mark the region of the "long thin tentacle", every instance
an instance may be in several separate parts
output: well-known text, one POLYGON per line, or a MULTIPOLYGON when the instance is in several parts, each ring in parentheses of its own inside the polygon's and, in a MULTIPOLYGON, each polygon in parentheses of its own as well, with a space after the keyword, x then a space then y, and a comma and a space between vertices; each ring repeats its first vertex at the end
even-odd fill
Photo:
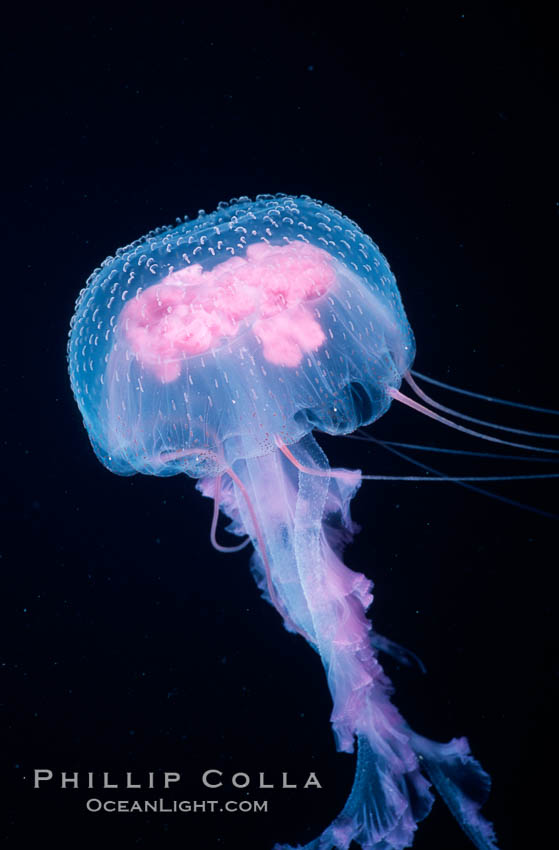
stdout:
POLYGON ((467 428, 444 417, 420 403, 414 400, 392 387, 387 387, 387 392, 392 398, 429 417, 439 422, 463 433, 483 439, 497 444, 510 446, 548 454, 559 454, 559 450, 547 448, 500 439, 469 428, 467 428))
POLYGON ((246 547, 251 541, 248 535, 243 542, 237 545, 228 547, 222 545, 217 542, 216 535, 219 511, 222 475, 216 476, 213 504, 213 510, 210 534, 210 540, 213 547, 218 551, 222 553, 234 553, 240 551, 246 547))
POLYGON ((435 379, 415 370, 410 370, 410 374, 435 386, 463 395, 489 402, 551 415, 559 415, 559 410, 516 402, 495 397, 463 389, 455 386, 435 379))
POLYGON ((510 427, 494 423, 467 415, 441 404, 433 399, 419 387, 409 372, 404 375, 406 381, 419 398, 432 407, 443 412, 469 422, 496 430, 532 437, 555 440, 559 439, 559 434, 544 433, 510 427))
MULTIPOLYGON (((559 478, 559 473, 528 474, 524 475, 478 476, 450 476, 437 472, 436 477, 424 476, 386 475, 362 474, 361 479, 366 480, 393 481, 424 482, 441 482, 490 481, 494 482, 499 481, 545 479, 559 478)), ((343 479, 347 479, 350 473, 343 470, 327 470, 313 469, 306 467, 299 462, 281 439, 276 436, 276 442, 280 450, 298 470, 319 477, 331 477, 343 479)))
MULTIPOLYGON (((493 499, 542 516, 551 519, 559 519, 559 515, 546 511, 499 494, 494 493, 471 483, 457 480, 456 483, 460 486, 493 499)), ((402 452, 395 448, 390 444, 369 435, 365 435, 369 441, 377 444, 404 460, 435 475, 444 475, 440 471, 402 452)))
MULTIPOLYGON (((383 445, 398 447, 405 449, 460 456, 471 457, 476 457, 501 460, 526 462, 533 463, 559 463, 559 458, 547 457, 543 458, 535 457, 532 455, 512 455, 497 453, 483 452, 461 449, 453 449, 444 447, 389 440, 383 440, 383 445)), ((355 432, 346 436, 346 439, 361 441, 370 441, 369 435, 363 433, 355 432)))

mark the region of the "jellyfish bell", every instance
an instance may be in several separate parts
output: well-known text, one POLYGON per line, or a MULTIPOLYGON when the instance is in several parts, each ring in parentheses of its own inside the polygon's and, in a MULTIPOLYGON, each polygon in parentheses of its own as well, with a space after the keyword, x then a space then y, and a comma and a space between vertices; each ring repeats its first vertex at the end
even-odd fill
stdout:
POLYGON ((348 433, 377 419, 392 402, 385 386, 398 387, 413 359, 414 342, 393 274, 376 245, 352 222, 332 208, 307 198, 261 196, 254 202, 242 199, 191 222, 154 232, 108 259, 90 278, 75 311, 69 346, 69 361, 73 388, 96 454, 109 469, 120 474, 144 473, 166 475, 185 472, 197 478, 211 471, 218 456, 226 466, 239 459, 276 451, 275 434, 290 445, 315 428, 331 434, 348 433), (209 454, 176 455, 181 449, 209 449, 209 454))
MULTIPOLYGON (((342 550, 355 531, 349 504, 363 479, 391 477, 331 468, 313 433, 350 434, 381 417, 394 399, 467 434, 527 450, 531 445, 518 439, 554 436, 514 429, 515 441, 481 433, 470 425, 494 425, 465 415, 467 427, 447 418, 457 412, 430 399, 413 378, 414 341, 394 277, 376 244, 353 222, 329 206, 304 196, 267 195, 220 205, 214 213, 156 230, 105 260, 79 296, 71 326, 68 353, 72 388, 95 452, 107 469, 122 475, 141 473, 163 476, 184 473, 198 479, 197 489, 215 501, 210 540, 221 551, 235 551, 252 542, 252 570, 263 595, 279 612, 287 629, 304 637, 321 656, 333 701, 331 720, 338 749, 349 752, 358 747, 355 781, 344 809, 306 850, 347 850, 352 840, 363 847, 398 850, 411 845, 417 822, 427 815, 433 802, 430 780, 474 844, 482 850, 496 848, 492 827, 479 812, 489 790, 489 778, 470 754, 465 737, 441 745, 413 732, 391 701, 391 687, 376 654, 388 651, 407 661, 406 652, 374 632, 367 611, 372 601, 372 581, 343 565, 342 550), (230 517, 229 531, 246 539, 236 547, 223 547, 216 541, 218 511, 230 517), (412 400, 399 390, 404 378, 422 402, 412 400)), ((438 477, 427 481, 470 480, 465 477, 438 477)))

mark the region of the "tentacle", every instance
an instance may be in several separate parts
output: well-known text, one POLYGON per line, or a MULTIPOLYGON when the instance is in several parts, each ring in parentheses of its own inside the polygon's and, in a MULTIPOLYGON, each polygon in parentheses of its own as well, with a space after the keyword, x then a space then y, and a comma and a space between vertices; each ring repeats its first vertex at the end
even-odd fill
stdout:
MULTIPOLYGON (((493 499, 539 515, 551 519, 559 519, 559 515, 535 507, 510 498, 501 494, 494 493, 469 482, 466 480, 454 479, 457 484, 465 488, 493 499)), ((367 435, 370 442, 374 442, 404 460, 435 475, 445 475, 438 470, 420 461, 397 449, 392 445, 369 435, 367 435)))
MULTIPOLYGON (((488 475, 478 476, 452 476, 445 474, 437 473, 437 477, 419 476, 361 474, 362 480, 388 481, 431 482, 437 481, 446 482, 481 481, 503 481, 559 478, 559 473, 508 475, 492 476, 488 475)), ((292 453, 278 436, 276 442, 280 450, 297 469, 308 474, 319 477, 345 478, 349 473, 344 470, 318 470, 307 467, 298 462, 292 453)))
MULTIPOLYGON (((473 485, 473 482, 509 482, 515 480, 551 479, 559 478, 559 474, 553 473, 524 475, 482 476, 454 476, 444 473, 413 458, 395 449, 389 444, 368 435, 368 442, 374 442, 387 449, 396 455, 423 469, 434 476, 425 475, 419 476, 407 476, 403 475, 387 476, 361 474, 361 480, 372 480, 418 482, 446 482, 457 483, 471 490, 522 509, 527 510, 552 519, 559 518, 554 514, 489 491, 473 485)), ((280 450, 296 468, 300 471, 312 476, 344 479, 348 474, 347 470, 315 470, 300 463, 278 437, 276 441, 280 450)))
POLYGON ((415 370, 410 370, 410 374, 440 388, 447 390, 466 396, 471 397, 493 403, 551 415, 559 415, 559 410, 542 407, 516 402, 482 394, 459 388, 453 385, 436 380, 426 375, 415 370))
POLYGON ((526 436, 556 440, 559 439, 559 434, 544 433, 510 427, 501 425, 467 415, 445 406, 441 404, 433 399, 419 387, 409 372, 404 375, 406 381, 419 398, 432 407, 443 412, 475 424, 484 426, 493 429, 526 436))
POLYGON ((400 663, 409 666, 417 666, 424 675, 427 671, 424 664, 417 654, 373 630, 372 629, 370 637, 373 648, 391 656, 400 663))
POLYGON ((210 540, 213 547, 218 551, 222 553, 234 553, 240 551, 246 547, 252 541, 248 535, 243 542, 237 545, 227 547, 222 545, 217 542, 216 535, 219 512, 222 476, 220 475, 215 477, 215 487, 213 500, 214 502, 211 526, 210 535, 210 540))
MULTIPOLYGON (((398 447, 412 450, 468 457, 477 457, 490 459, 536 463, 559 463, 559 458, 551 457, 542 458, 531 455, 510 455, 493 452, 484 452, 461 449, 454 449, 443 447, 389 440, 383 440, 382 445, 387 446, 398 447)), ((371 437, 364 431, 360 430, 352 434, 346 435, 346 439, 360 441, 371 442, 371 437)))
POLYGON ((439 414, 402 393, 392 387, 387 387, 387 392, 394 400, 398 401, 438 422, 470 436, 472 436, 498 444, 535 451, 548 454, 559 454, 559 450, 542 447, 500 439, 460 425, 439 414))

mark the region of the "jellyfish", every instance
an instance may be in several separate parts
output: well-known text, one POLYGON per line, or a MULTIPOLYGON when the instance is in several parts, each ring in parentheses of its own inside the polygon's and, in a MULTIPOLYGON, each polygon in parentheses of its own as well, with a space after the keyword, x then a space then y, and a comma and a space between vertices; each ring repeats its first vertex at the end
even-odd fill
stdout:
POLYGON ((355 223, 328 205, 305 196, 263 195, 220 204, 215 212, 155 230, 107 258, 91 276, 79 296, 70 329, 68 359, 72 388, 97 458, 113 473, 167 476, 183 473, 197 480, 197 489, 215 503, 210 538, 219 551, 234 551, 252 544, 251 569, 264 599, 278 611, 287 630, 302 636, 321 657, 332 699, 331 723, 338 751, 357 752, 355 779, 345 806, 320 836, 306 845, 304 850, 347 850, 353 841, 362 848, 394 850, 411 846, 418 822, 428 814, 437 791, 475 846, 484 850, 497 848, 493 828, 479 811, 489 792, 490 778, 471 754, 465 737, 438 744, 413 731, 392 702, 392 686, 379 661, 379 650, 400 654, 404 651, 376 633, 367 614, 373 598, 371 580, 343 565, 343 550, 356 531, 349 505, 364 479, 387 477, 361 474, 358 470, 332 469, 315 435, 359 435, 397 400, 444 423, 495 442, 526 447, 519 436, 507 441, 478 431, 479 419, 462 425, 447 418, 454 412, 433 401, 418 385, 411 372, 416 347, 394 276, 375 243, 355 223), (219 511, 229 517, 228 531, 244 539, 236 546, 226 547, 216 541, 219 511), (413 400, 400 389, 405 378, 420 400, 413 400))

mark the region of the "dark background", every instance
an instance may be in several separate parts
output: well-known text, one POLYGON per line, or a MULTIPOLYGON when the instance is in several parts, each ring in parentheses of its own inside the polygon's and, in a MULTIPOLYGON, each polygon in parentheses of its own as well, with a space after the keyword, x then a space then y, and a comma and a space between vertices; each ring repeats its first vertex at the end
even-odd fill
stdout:
MULTIPOLYGON (((210 506, 187 479, 118 478, 101 467, 91 450, 66 378, 65 346, 75 298, 87 277, 106 255, 156 226, 238 195, 265 192, 305 193, 328 202, 356 220, 390 258, 417 341, 417 369, 473 390, 547 406, 556 405, 556 250, 557 192, 551 21, 532 4, 388 4, 337 7, 279 4, 272 8, 210 4, 205 8, 154 6, 150 13, 13 13, 3 24, 4 173, 3 344, 2 629, 2 755, 6 809, 1 833, 8 846, 31 847, 47 837, 62 847, 271 848, 275 840, 305 843, 321 831, 342 806, 351 784, 353 758, 335 753, 329 722, 330 700, 318 659, 300 639, 284 632, 278 615, 260 599, 248 569, 248 553, 222 556, 209 547, 210 506), (88 791, 31 790, 33 768, 73 771, 181 771, 181 799, 213 799, 199 784, 200 771, 211 767, 302 780, 315 769, 324 790, 250 794, 271 801, 268 815, 92 815, 83 810, 88 791)), ((521 833, 550 835, 556 782, 545 778, 554 760, 557 703, 556 586, 556 522, 450 484, 364 483, 353 509, 364 530, 347 552, 347 562, 375 580, 374 622, 378 630, 419 653, 428 675, 385 662, 396 685, 395 702, 416 731, 442 741, 463 733, 495 783, 486 809, 505 849, 521 833)), ((380 437, 474 449, 489 447, 395 406, 371 431, 380 437)), ((394 474, 414 471, 373 447, 340 438, 321 441, 333 462, 394 474)), ((557 431, 557 420, 437 392, 437 397, 476 415, 538 430, 557 431)), ((470 846, 440 801, 418 831, 414 848, 466 848, 470 846)), ((422 458, 456 473, 553 471, 551 465, 432 456, 422 458)), ((555 482, 491 484, 493 491, 544 509, 556 506, 555 482)))

